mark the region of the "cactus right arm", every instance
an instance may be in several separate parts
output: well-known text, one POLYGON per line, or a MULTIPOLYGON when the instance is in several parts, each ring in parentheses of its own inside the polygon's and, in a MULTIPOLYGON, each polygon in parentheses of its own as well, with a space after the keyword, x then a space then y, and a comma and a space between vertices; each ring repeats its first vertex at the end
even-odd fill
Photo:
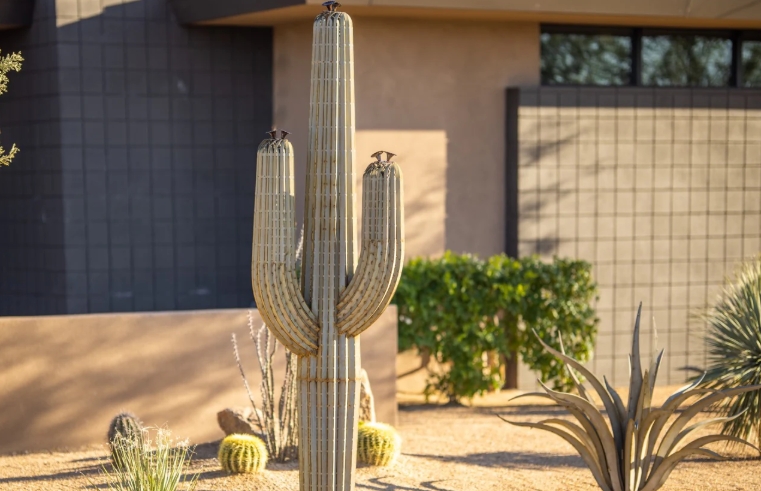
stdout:
POLYGON ((348 287, 341 295, 338 305, 338 326, 340 333, 355 337, 369 327, 383 312, 391 300, 400 279, 404 254, 403 198, 401 169, 394 163, 379 162, 370 165, 365 172, 363 179, 363 212, 362 249, 357 270, 348 287))
POLYGON ((288 349, 299 356, 309 356, 317 353, 319 325, 316 318, 306 303, 301 293, 296 275, 294 256, 294 211, 293 150, 289 141, 282 139, 269 139, 262 142, 257 152, 257 170, 252 251, 252 287, 257 306, 265 323, 279 341, 288 349))

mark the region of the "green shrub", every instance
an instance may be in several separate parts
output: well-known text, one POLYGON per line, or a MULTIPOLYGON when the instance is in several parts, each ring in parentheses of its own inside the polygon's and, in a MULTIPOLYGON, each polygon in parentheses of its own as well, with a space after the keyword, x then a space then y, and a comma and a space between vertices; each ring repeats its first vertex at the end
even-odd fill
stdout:
POLYGON ((515 259, 502 255, 494 256, 485 261, 468 254, 459 255, 449 252, 439 259, 413 258, 405 267, 394 299, 399 315, 399 351, 415 349, 424 356, 433 357, 444 369, 429 373, 426 395, 437 392, 447 395, 451 401, 471 397, 500 387, 503 381, 499 365, 487 362, 490 354, 509 356, 516 352, 530 368, 538 372, 543 382, 551 381, 556 390, 567 390, 573 386, 573 381, 562 365, 544 351, 537 339, 529 334, 533 328, 547 342, 556 342, 561 336, 568 354, 582 361, 588 361, 594 346, 597 320, 592 305, 597 290, 591 276, 591 266, 588 262, 555 258, 552 263, 544 263, 535 257, 515 259))
MULTIPOLYGON (((701 318, 707 323, 708 366, 701 386, 712 389, 725 390, 743 386, 761 385, 761 258, 743 264, 733 283, 727 285, 715 306, 702 313, 701 318)), ((722 434, 745 440, 751 440, 761 447, 761 389, 743 393, 735 398, 721 401, 716 408, 721 415, 734 418, 723 423, 722 434)))

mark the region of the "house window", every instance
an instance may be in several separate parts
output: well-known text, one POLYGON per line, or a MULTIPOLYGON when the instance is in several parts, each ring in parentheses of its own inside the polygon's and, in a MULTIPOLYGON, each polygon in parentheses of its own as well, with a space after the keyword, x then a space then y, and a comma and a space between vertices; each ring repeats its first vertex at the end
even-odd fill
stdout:
POLYGON ((631 66, 630 62, 632 49, 631 38, 627 36, 584 34, 570 34, 544 32, 541 37, 541 71, 542 83, 549 85, 556 84, 600 85, 629 85, 631 66))
POLYGON ((761 40, 745 40, 742 45, 742 71, 743 75, 742 79, 744 87, 761 87, 761 40))
POLYGON ((655 35, 642 37, 641 49, 642 85, 651 86, 724 87, 729 86, 732 69, 732 40, 726 38, 690 35, 655 35))
POLYGON ((541 37, 541 80, 544 85, 656 86, 661 87, 761 87, 761 31, 719 31, 663 29, 617 28, 611 27, 543 25, 541 37))

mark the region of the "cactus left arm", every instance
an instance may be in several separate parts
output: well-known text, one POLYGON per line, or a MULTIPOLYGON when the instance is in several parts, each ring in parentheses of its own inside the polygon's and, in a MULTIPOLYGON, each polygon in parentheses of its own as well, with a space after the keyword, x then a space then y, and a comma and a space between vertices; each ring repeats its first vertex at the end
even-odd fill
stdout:
POLYGON ((319 325, 316 318, 305 301, 299 288, 296 273, 293 248, 294 216, 293 149, 288 140, 276 139, 264 140, 257 152, 257 172, 252 249, 252 287, 257 306, 265 323, 275 336, 285 347, 299 356, 308 356, 317 353, 319 325))
POLYGON ((398 284, 402 268, 404 251, 403 202, 401 169, 394 163, 375 162, 367 168, 363 177, 363 192, 362 247, 357 270, 348 287, 340 296, 338 306, 338 328, 341 333, 350 336, 358 335, 370 326, 383 312, 390 302, 398 284))

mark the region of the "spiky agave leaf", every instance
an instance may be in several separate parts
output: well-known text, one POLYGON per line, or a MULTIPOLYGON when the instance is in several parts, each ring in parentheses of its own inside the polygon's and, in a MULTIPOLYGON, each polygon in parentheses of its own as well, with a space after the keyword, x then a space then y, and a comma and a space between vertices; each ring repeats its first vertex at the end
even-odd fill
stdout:
MULTIPOLYGON (((734 281, 725 287, 715 306, 701 315, 702 320, 707 324, 707 336, 709 364, 703 383, 704 387, 723 389, 745 385, 761 384, 761 257, 742 265, 734 281)), ((761 391, 754 391, 743 394, 732 400, 725 400, 714 406, 724 416, 742 414, 742 416, 725 422, 722 428, 723 434, 743 439, 753 440, 761 448, 761 391)))
POLYGON ((605 378, 603 383, 577 361, 554 349, 539 339, 546 350, 566 363, 581 396, 554 391, 539 382, 544 392, 519 395, 511 400, 529 396, 546 398, 567 409, 580 425, 556 418, 534 423, 517 423, 502 419, 517 426, 536 428, 556 434, 573 446, 588 466, 601 489, 605 491, 655 491, 660 488, 677 465, 686 458, 694 455, 722 459, 720 454, 702 447, 715 442, 724 442, 755 447, 739 437, 728 435, 712 435, 699 438, 678 448, 685 438, 698 429, 711 424, 727 423, 740 418, 742 414, 705 420, 689 424, 700 412, 720 401, 760 389, 761 386, 736 387, 722 391, 699 387, 700 379, 678 390, 659 408, 651 407, 653 389, 664 351, 654 354, 649 370, 643 370, 640 355, 640 319, 642 306, 640 303, 634 329, 630 359, 630 387, 627 407, 605 378), (574 371, 578 371, 593 387, 605 406, 608 418, 607 422, 589 395, 575 377, 574 371), (694 397, 698 398, 669 424, 670 419, 685 402, 694 397))

